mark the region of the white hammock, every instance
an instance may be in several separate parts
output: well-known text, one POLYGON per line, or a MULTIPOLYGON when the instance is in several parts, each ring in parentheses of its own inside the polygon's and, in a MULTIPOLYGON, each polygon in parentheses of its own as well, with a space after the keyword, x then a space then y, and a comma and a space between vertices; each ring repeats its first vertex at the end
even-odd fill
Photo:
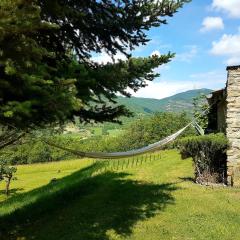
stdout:
POLYGON ((181 129, 175 133, 155 143, 149 145, 142 148, 128 151, 124 152, 114 152, 110 153, 94 152, 84 152, 67 148, 57 145, 57 144, 46 141, 45 142, 51 146, 70 152, 81 157, 104 159, 124 158, 139 155, 144 153, 151 152, 155 151, 159 149, 163 146, 173 141, 187 129, 192 123, 192 122, 185 127, 181 129))

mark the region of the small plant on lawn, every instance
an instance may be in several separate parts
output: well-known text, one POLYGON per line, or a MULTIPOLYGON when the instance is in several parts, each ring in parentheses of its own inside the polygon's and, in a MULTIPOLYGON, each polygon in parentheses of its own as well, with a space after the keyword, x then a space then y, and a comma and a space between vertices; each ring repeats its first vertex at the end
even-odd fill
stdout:
POLYGON ((184 138, 178 142, 178 146, 180 150, 183 159, 188 157, 192 157, 194 162, 195 170, 195 179, 197 183, 204 183, 208 182, 215 183, 225 183, 226 179, 226 151, 228 148, 228 141, 224 134, 208 134, 210 135, 198 136, 184 138))
POLYGON ((15 179, 14 176, 15 172, 16 174, 17 169, 16 167, 12 167, 8 165, 7 164, 5 161, 1 161, 0 164, 0 181, 4 180, 6 181, 6 185, 5 190, 6 195, 9 195, 10 187, 11 180, 15 179))

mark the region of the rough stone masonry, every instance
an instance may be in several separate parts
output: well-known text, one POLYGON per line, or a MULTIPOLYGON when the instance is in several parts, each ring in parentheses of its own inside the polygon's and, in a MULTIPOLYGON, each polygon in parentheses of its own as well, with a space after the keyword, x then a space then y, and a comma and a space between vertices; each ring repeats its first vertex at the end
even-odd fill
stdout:
POLYGON ((230 143, 230 148, 227 153, 227 163, 228 173, 227 171, 228 179, 228 184, 235 186, 240 186, 240 65, 238 66, 232 66, 227 68, 228 74, 227 89, 226 87, 227 93, 227 117, 226 122, 227 124, 226 133, 230 143))

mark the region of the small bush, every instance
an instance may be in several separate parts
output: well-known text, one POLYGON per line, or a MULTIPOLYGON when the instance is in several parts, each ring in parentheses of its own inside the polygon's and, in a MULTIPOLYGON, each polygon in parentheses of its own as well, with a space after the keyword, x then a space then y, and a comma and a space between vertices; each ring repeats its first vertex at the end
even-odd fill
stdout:
POLYGON ((228 141, 224 134, 208 134, 210 135, 200 136, 188 137, 181 139, 178 143, 178 147, 180 150, 183 159, 188 157, 192 157, 194 162, 195 170, 195 178, 196 182, 201 183, 209 182, 214 183, 225 183, 226 179, 226 151, 228 147, 228 141))
POLYGON ((14 167, 9 166, 6 161, 0 161, 0 181, 3 180, 5 180, 6 184, 5 191, 6 195, 9 195, 10 187, 11 180, 14 179, 14 174, 16 173, 17 169, 14 167))

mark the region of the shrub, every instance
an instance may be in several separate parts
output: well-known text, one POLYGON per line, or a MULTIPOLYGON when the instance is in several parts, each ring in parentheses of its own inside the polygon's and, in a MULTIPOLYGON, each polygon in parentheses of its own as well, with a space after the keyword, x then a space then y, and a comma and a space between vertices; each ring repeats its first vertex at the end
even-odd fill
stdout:
POLYGON ((188 157, 192 157, 194 163, 195 169, 195 178, 196 182, 201 183, 207 182, 220 183, 225 183, 226 179, 226 151, 228 147, 228 141, 224 134, 209 134, 209 135, 189 137, 184 138, 178 141, 178 147, 180 150, 183 159, 188 157))
POLYGON ((3 180, 5 180, 6 184, 5 191, 6 195, 9 195, 10 185, 12 179, 14 179, 13 177, 15 173, 18 170, 14 167, 12 167, 8 165, 6 161, 0 161, 0 181, 3 180))
MULTIPOLYGON (((7 161, 7 163, 11 165, 22 164, 27 164, 41 162, 45 162, 56 161, 68 158, 68 156, 73 158, 72 154, 66 152, 52 147, 43 142, 39 140, 36 141, 28 142, 22 144, 11 146, 8 147, 1 151, 0 152, 0 161, 7 161)), ((61 141, 61 145, 67 146, 69 142, 65 141, 61 141)))

